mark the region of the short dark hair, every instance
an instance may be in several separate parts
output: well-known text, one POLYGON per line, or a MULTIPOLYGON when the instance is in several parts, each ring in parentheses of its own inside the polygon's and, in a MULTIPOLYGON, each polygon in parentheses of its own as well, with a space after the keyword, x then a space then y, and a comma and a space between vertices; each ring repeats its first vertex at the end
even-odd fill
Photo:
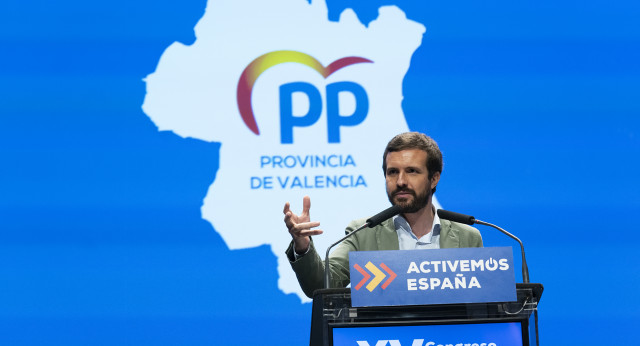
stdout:
MULTIPOLYGON (((404 150, 417 149, 425 151, 427 154, 427 167, 429 180, 432 178, 434 173, 437 172, 441 173, 443 166, 442 154, 436 142, 430 137, 422 133, 416 132, 406 132, 397 135, 390 140, 385 149, 383 156, 383 165, 382 165, 384 174, 386 177, 386 158, 388 153, 400 151, 404 150)), ((435 187, 432 191, 435 192, 435 187)))

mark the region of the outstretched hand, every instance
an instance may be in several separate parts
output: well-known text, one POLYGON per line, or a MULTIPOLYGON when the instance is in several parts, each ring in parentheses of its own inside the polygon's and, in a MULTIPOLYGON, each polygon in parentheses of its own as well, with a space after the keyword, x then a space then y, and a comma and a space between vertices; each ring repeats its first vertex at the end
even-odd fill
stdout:
POLYGON ((318 229, 312 230, 311 228, 320 226, 320 222, 311 222, 309 212, 311 204, 309 196, 305 196, 303 199, 303 209, 301 215, 296 215, 291 211, 289 202, 285 203, 283 212, 285 216, 284 219, 285 224, 294 241, 294 250, 299 254, 303 254, 308 250, 310 242, 310 236, 322 234, 324 232, 318 229))

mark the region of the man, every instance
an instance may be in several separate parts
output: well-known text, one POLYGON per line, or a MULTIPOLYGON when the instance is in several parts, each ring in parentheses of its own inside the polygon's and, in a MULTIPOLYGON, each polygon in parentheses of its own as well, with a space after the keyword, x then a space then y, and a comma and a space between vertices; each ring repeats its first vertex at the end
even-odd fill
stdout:
MULTIPOLYGON (((432 203, 432 196, 436 189, 442 170, 442 155, 435 141, 426 135, 414 131, 397 135, 389 142, 383 155, 383 169, 388 197, 391 203, 402 207, 401 214, 380 224, 372 229, 361 231, 338 245, 330 255, 331 287, 346 287, 349 283, 349 271, 348 252, 353 251, 428 249, 467 247, 482 247, 482 238, 475 228, 446 220, 440 220, 432 203)), ((307 195, 303 199, 303 211, 299 216, 291 212, 289 202, 284 205, 285 223, 293 239, 286 252, 294 271, 303 290, 310 298, 315 290, 323 287, 324 264, 314 248, 311 236, 322 234, 322 230, 316 229, 321 223, 310 221, 310 199, 307 195)), ((365 219, 351 221, 346 230, 347 234, 364 223, 365 219)))

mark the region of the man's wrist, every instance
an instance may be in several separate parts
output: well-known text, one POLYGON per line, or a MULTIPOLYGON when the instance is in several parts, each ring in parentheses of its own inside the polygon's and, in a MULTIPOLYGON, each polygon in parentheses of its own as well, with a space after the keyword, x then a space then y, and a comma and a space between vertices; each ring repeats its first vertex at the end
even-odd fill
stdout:
POLYGON ((310 250, 310 243, 309 241, 305 250, 299 252, 297 249, 297 245, 296 247, 294 242, 294 250, 293 248, 294 257, 296 260, 302 257, 307 254, 310 250))

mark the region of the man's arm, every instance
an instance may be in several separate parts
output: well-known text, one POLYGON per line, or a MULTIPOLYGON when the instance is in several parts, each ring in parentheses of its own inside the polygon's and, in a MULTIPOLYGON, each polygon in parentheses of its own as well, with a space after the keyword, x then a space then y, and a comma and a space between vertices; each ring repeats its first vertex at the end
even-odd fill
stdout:
POLYGON ((316 251, 312 241, 309 243, 309 251, 305 254, 296 258, 294 256, 294 242, 292 241, 286 251, 286 253, 292 268, 303 291, 307 296, 311 298, 315 290, 323 287, 323 279, 324 265, 316 251))
MULTIPOLYGON (((310 211, 310 200, 308 196, 303 197, 303 212, 299 215, 294 214, 290 209, 289 203, 286 203, 283 211, 285 215, 285 223, 293 239, 286 251, 286 254, 295 273, 302 289, 308 297, 312 297, 314 291, 324 287, 324 261, 317 252, 310 235, 322 234, 322 230, 311 230, 310 228, 319 226, 320 222, 310 222, 309 209, 310 211)), ((337 246, 330 256, 331 280, 330 287, 346 287, 349 283, 348 252, 354 250, 353 243, 348 240, 337 246)), ((347 233, 354 229, 347 228, 347 233)))
POLYGON ((286 254, 298 279, 300 285, 304 292, 308 297, 312 297, 313 292, 317 289, 322 287, 324 266, 311 241, 311 236, 322 234, 323 230, 312 230, 313 227, 318 227, 320 222, 310 222, 310 208, 311 204, 309 196, 303 197, 303 210, 301 214, 297 215, 291 211, 289 202, 285 203, 283 211, 285 224, 289 232, 292 237, 292 241, 286 251, 286 254))
MULTIPOLYGON (((302 256, 295 257, 293 253, 294 242, 292 241, 286 251, 287 256, 303 291, 307 296, 311 298, 315 290, 324 288, 324 260, 318 255, 312 240, 310 243, 310 247, 308 252, 302 256)), ((337 246, 330 256, 329 262, 331 273, 331 278, 330 287, 345 287, 350 283, 349 272, 349 268, 348 253, 354 249, 352 243, 345 241, 337 246)))

